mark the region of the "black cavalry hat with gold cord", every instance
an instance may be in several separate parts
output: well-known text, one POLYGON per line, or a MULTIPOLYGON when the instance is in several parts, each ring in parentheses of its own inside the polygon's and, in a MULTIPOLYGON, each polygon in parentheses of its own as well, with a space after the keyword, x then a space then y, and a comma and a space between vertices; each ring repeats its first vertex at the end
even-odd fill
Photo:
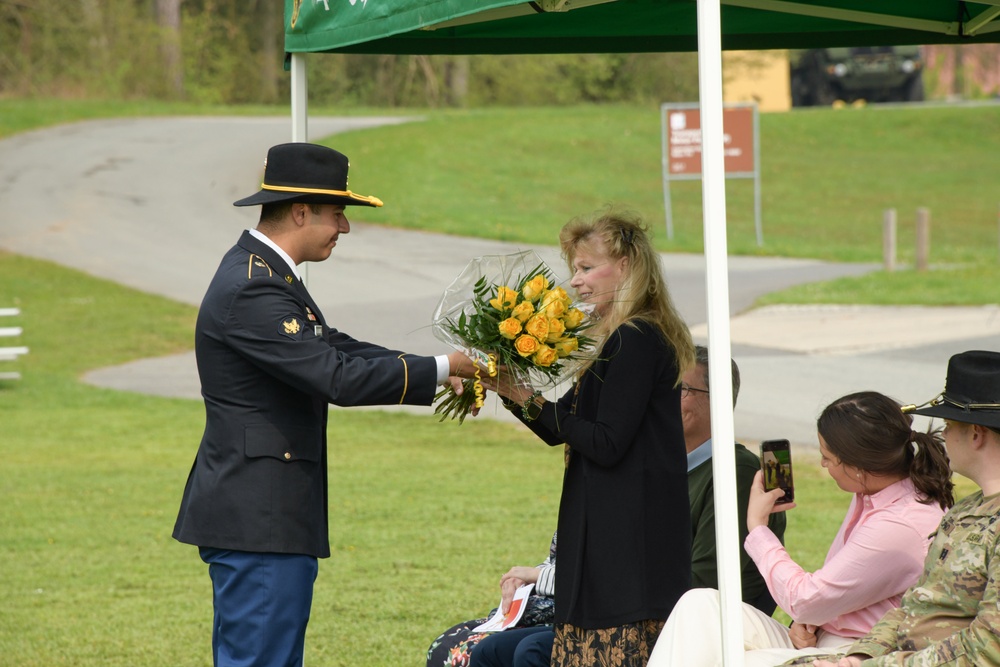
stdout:
POLYGON ((953 356, 949 359, 945 388, 942 394, 922 406, 908 407, 912 413, 951 420, 958 422, 1000 428, 1000 352, 986 351, 967 351, 953 356))
POLYGON ((286 201, 311 204, 358 205, 380 207, 384 203, 376 197, 355 194, 347 189, 349 161, 346 156, 333 149, 315 144, 299 142, 276 145, 270 148, 266 158, 263 182, 258 193, 234 202, 234 206, 249 206, 286 201))

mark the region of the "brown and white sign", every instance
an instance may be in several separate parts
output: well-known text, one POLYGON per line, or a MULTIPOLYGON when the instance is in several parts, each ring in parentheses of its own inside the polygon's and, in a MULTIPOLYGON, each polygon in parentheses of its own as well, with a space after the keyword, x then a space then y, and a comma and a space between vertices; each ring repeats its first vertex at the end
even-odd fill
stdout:
MULTIPOLYGON (((666 133, 668 174, 700 176, 702 168, 702 138, 699 108, 673 108, 666 111, 666 133)), ((725 108, 723 117, 725 173, 730 174, 751 174, 755 172, 754 157, 754 108, 746 107, 725 108)))

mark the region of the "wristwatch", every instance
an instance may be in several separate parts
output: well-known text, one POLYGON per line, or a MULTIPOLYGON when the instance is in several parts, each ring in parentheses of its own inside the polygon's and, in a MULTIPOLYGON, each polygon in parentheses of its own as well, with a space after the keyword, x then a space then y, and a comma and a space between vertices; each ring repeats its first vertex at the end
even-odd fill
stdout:
POLYGON ((522 415, 525 421, 533 421, 539 417, 543 408, 543 403, 538 400, 543 398, 542 392, 537 390, 532 393, 532 394, 524 403, 522 406, 522 415))

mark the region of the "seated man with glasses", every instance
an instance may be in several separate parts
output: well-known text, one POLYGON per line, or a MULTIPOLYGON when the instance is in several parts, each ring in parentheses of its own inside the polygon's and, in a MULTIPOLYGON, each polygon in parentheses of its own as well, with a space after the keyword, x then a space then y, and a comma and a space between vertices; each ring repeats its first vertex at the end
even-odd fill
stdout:
MULTIPOLYGON (((713 480, 711 423, 709 400, 709 373, 708 350, 703 346, 696 346, 696 365, 684 375, 681 387, 681 410, 688 457, 688 484, 693 535, 692 550, 692 588, 718 588, 716 555, 714 485, 713 480)), ((776 604, 756 566, 742 546, 747 536, 746 517, 751 488, 756 474, 761 468, 760 459, 741 444, 735 443, 738 508, 740 527, 742 600, 769 615, 775 611, 776 604)), ((785 512, 771 514, 768 526, 782 542, 786 523, 785 512)), ((740 387, 740 376, 737 364, 732 360, 732 391, 734 408, 740 387)))

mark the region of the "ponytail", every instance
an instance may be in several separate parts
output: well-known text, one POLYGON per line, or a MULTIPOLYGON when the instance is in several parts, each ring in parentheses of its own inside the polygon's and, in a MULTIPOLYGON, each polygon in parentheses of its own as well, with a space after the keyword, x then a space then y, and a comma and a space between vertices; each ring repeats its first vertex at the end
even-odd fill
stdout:
POLYGON ((927 497, 926 503, 937 502, 945 511, 954 504, 953 485, 951 478, 951 471, 947 454, 943 442, 942 430, 938 429, 926 433, 911 431, 911 438, 908 456, 909 462, 909 476, 917 490, 927 497))

